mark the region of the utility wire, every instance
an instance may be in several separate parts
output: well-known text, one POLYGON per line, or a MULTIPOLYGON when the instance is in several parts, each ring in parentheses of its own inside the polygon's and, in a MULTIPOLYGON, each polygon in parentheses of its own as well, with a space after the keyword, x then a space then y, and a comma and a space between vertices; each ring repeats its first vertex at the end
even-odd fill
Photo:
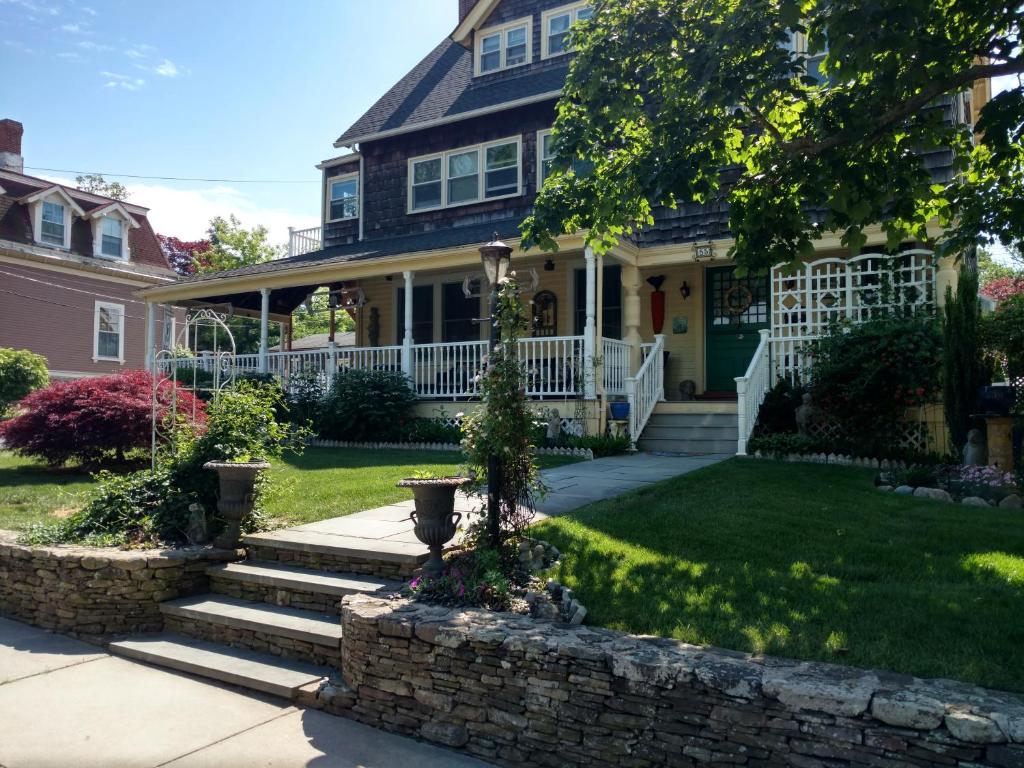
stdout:
POLYGON ((148 180, 181 181, 223 183, 279 184, 321 184, 320 180, 239 179, 201 178, 165 176, 153 176, 107 172, 75 170, 25 166, 26 170, 85 175, 98 175, 106 177, 117 177, 148 180))
POLYGON ((107 299, 123 303, 127 302, 141 304, 146 303, 136 299, 107 295, 46 281, 11 272, 0 270, 0 275, 6 275, 66 291, 71 291, 88 295, 98 298, 107 299))
MULTIPOLYGON (((0 289, 0 293, 6 294, 50 305, 90 312, 95 310, 85 307, 75 305, 71 305, 23 294, 17 292, 0 289)), ((125 314, 122 314, 121 317, 139 320, 144 320, 143 317, 125 314)))

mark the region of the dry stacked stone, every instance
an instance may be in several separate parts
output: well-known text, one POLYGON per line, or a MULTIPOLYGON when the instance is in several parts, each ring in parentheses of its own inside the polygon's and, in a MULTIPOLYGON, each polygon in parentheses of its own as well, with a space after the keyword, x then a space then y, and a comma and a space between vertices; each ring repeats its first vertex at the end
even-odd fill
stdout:
POLYGON ((120 550, 112 548, 56 547, 35 547, 16 544, 16 534, 0 531, 0 613, 34 625, 97 641, 113 635, 161 631, 165 625, 157 604, 167 600, 204 592, 209 585, 204 571, 211 563, 237 559, 235 551, 198 547, 175 550, 120 550))
POLYGON ((335 699, 326 695, 325 708, 370 724, 463 750, 506 766, 613 766, 617 767, 724 765, 812 768, 897 767, 1019 768, 1024 765, 1024 698, 948 681, 934 681, 819 663, 801 663, 693 646, 668 639, 632 636, 609 630, 544 623, 522 616, 452 609, 353 595, 343 599, 343 673, 347 685, 335 699))

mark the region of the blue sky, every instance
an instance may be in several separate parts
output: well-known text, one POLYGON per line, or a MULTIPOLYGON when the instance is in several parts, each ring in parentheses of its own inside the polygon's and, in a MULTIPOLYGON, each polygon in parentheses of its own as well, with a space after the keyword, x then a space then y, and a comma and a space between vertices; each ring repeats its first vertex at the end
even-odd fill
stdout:
POLYGON ((28 173, 57 179, 63 174, 33 170, 38 167, 144 175, 233 179, 308 180, 304 185, 179 182, 118 178, 129 187, 132 202, 148 206, 159 232, 198 238, 210 216, 235 212, 248 225, 264 222, 278 241, 287 238, 287 226, 317 225, 320 212, 317 162, 334 155, 333 140, 456 26, 457 0, 302 0, 288 3, 254 0, 0 0, 0 69, 18 74, 0 80, 0 117, 13 117, 25 125, 23 151, 28 173))

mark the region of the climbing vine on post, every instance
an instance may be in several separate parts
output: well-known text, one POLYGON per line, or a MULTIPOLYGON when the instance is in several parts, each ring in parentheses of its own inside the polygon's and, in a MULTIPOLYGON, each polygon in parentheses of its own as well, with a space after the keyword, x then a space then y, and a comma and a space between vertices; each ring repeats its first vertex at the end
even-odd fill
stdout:
MULTIPOLYGON (((496 309, 492 320, 498 329, 499 341, 489 353, 485 369, 481 376, 481 407, 464 421, 463 449, 470 469, 482 480, 492 455, 497 456, 501 479, 498 538, 487 536, 485 527, 478 525, 470 533, 477 543, 498 549, 507 539, 520 535, 533 519, 535 498, 542 490, 531 442, 533 419, 526 396, 525 372, 518 356, 518 340, 528 326, 514 275, 499 284, 496 309)), ((487 509, 487 520, 494 511, 487 509)))

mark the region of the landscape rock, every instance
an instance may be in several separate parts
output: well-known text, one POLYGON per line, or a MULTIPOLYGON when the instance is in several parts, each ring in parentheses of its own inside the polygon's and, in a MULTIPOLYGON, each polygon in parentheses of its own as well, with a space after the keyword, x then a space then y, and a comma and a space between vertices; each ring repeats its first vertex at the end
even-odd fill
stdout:
POLYGON ((895 726, 922 730, 937 728, 942 724, 946 707, 938 700, 926 695, 903 691, 896 692, 881 692, 875 695, 871 704, 871 715, 882 722, 895 726))
POLYGON ((1016 494, 1012 494, 1000 500, 999 507, 1005 509, 1021 509, 1023 504, 1021 496, 1016 494))
POLYGON ((988 744, 1001 743, 1007 740, 1005 735, 995 722, 989 718, 963 711, 953 711, 945 715, 945 724, 952 735, 959 740, 979 744, 988 744))
POLYGON ((961 504, 968 506, 979 507, 989 507, 990 505, 988 501, 981 497, 975 496, 969 496, 961 499, 961 504))
POLYGON ((913 487, 906 485, 901 485, 896 487, 894 492, 898 494, 905 495, 913 495, 915 491, 913 487))
POLYGON ((943 489, 936 488, 918 487, 913 493, 913 497, 943 502, 952 502, 953 499, 949 492, 943 489))

